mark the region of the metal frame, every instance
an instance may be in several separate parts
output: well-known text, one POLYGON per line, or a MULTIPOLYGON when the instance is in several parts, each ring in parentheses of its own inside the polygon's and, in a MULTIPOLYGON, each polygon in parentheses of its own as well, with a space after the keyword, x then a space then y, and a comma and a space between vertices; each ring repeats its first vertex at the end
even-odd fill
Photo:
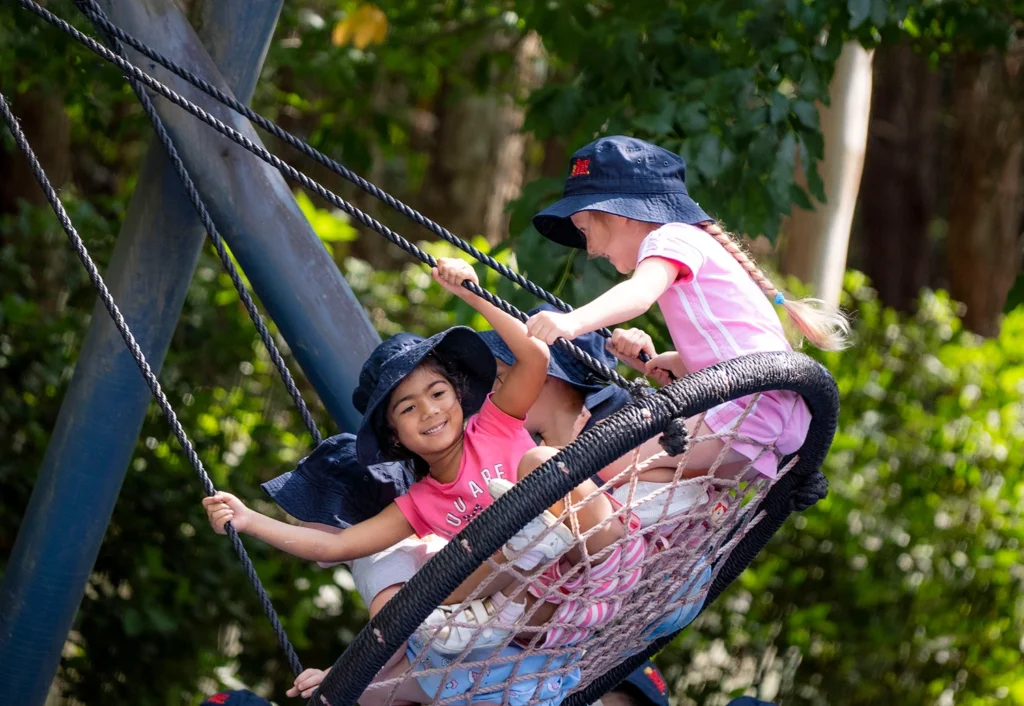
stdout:
MULTIPOLYGON (((0 588, 0 703, 37 706, 45 701, 124 478, 151 395, 102 305, 97 305, 0 588)), ((349 401, 361 364, 379 340, 365 313, 298 207, 287 184, 277 171, 164 101, 157 108, 225 240, 338 426, 354 430, 360 417, 349 401)), ((162 148, 155 143, 148 152, 105 278, 154 372, 162 365, 206 236, 162 148)), ((245 103, 251 97, 284 0, 198 0, 193 15, 201 19, 195 30, 173 0, 99 0, 110 20, 245 103)), ((254 129, 245 121, 166 72, 159 79, 258 143, 254 129)))

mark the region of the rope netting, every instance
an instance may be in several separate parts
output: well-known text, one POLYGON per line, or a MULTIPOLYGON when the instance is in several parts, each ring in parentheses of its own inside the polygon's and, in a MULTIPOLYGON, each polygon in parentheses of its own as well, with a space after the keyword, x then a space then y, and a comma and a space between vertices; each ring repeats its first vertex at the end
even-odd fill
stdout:
MULTIPOLYGON (((527 706, 581 691, 632 654, 639 653, 659 637, 676 633, 700 611, 714 580, 733 549, 762 518, 755 512, 773 483, 752 470, 753 461, 730 465, 726 479, 722 462, 737 441, 760 447, 763 454, 775 454, 772 446, 729 430, 692 437, 686 452, 672 459, 675 474, 670 482, 648 483, 637 478, 669 458, 665 451, 644 458, 640 447, 634 450, 624 468, 580 500, 566 495, 558 522, 572 533, 573 543, 566 553, 526 573, 513 563, 550 538, 550 528, 508 553, 508 561, 487 560, 492 575, 464 600, 431 614, 445 619, 427 622, 409 637, 408 665, 380 675, 370 688, 391 704, 399 685, 410 679, 437 686, 426 694, 437 704, 464 703, 469 699, 527 706), (723 448, 710 468, 695 477, 687 469, 694 447, 718 441, 723 448)), ((794 456, 778 472, 783 477, 799 460, 794 456)), ((756 405, 757 394, 747 402, 743 417, 756 405)))
MULTIPOLYGON (((824 496, 825 484, 819 468, 834 434, 838 404, 834 381, 821 366, 798 354, 762 354, 726 362, 682 379, 654 394, 636 394, 632 404, 598 424, 506 492, 495 503, 425 565, 357 637, 335 665, 311 703, 319 703, 320 694, 334 706, 354 704, 370 681, 390 704, 399 685, 414 678, 437 685, 429 696, 437 703, 483 699, 520 706, 565 698, 570 706, 591 702, 674 636, 683 625, 742 571, 789 515, 824 496), (774 446, 737 433, 761 393, 785 389, 804 396, 812 412, 811 429, 799 454, 781 460, 774 446), (745 410, 735 425, 686 439, 685 450, 672 458, 644 443, 730 400, 743 400, 745 410), (756 457, 740 465, 728 455, 737 443, 779 461, 779 475, 771 481, 750 471, 756 457), (560 504, 555 522, 496 561, 496 552, 548 509, 560 504), (552 535, 564 535, 560 554, 528 570, 519 567, 523 555, 552 540, 552 535), (455 605, 438 607, 482 563, 491 567, 490 577, 455 605), (712 443, 721 450, 713 463, 694 476, 691 453, 712 443), (672 478, 653 487, 642 478, 656 466, 672 478), (409 660, 379 671, 408 640, 409 660), (596 472, 603 471, 600 487, 585 485, 596 472)), ((113 49, 109 50, 32 1, 18 0, 19 4, 59 28, 126 73, 235 284, 314 439, 320 436, 283 362, 225 251, 208 213, 143 87, 160 95, 427 264, 436 265, 433 257, 129 62, 117 42, 122 41, 423 226, 560 309, 569 310, 568 305, 491 258, 124 32, 104 17, 93 0, 75 0, 113 49)), ((164 413, 208 495, 214 492, 210 479, 13 116, 0 93, 0 110, 164 413)), ((230 539, 257 592, 293 670, 302 668, 235 531, 229 528, 230 539)), ((569 342, 557 343, 605 379, 637 392, 640 388, 569 342)), ((467 288, 521 321, 527 315, 479 286, 468 284, 467 288)))
POLYGON ((372 681, 377 703, 392 702, 397 687, 415 677, 435 703, 494 701, 518 706, 533 703, 589 704, 671 640, 687 622, 739 575, 791 514, 824 496, 826 483, 819 469, 834 435, 839 401, 833 379, 822 367, 802 354, 776 353, 745 356, 697 372, 632 403, 597 424, 498 497, 492 505, 430 559, 367 625, 326 676, 319 693, 333 706, 354 704, 372 681), (781 459, 772 442, 759 441, 741 432, 760 394, 785 390, 803 397, 813 416, 800 452, 781 459), (565 531, 561 554, 525 572, 515 560, 565 531), (697 423, 710 411, 735 400, 743 413, 715 433, 697 423), (679 455, 670 458, 654 438, 664 439, 683 419, 694 432, 679 455), (491 576, 450 607, 443 604, 482 563, 490 566, 491 576), (521 541, 525 520, 538 516, 562 502, 557 522, 521 541), (774 480, 750 471, 762 454, 779 464, 774 480), (693 476, 694 454, 704 453, 714 448, 712 461, 693 476), (644 476, 657 466, 671 477, 652 485, 644 476), (585 485, 599 471, 601 486, 585 485), (741 461, 729 453, 742 444, 741 461))

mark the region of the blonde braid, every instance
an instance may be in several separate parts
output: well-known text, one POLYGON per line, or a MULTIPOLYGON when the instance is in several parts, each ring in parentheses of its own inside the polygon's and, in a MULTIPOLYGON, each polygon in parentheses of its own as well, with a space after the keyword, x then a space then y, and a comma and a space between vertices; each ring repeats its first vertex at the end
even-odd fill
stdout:
POLYGON ((823 350, 833 351, 848 348, 849 323, 844 314, 838 309, 818 299, 808 298, 792 301, 784 297, 737 242, 715 222, 707 221, 697 225, 726 249, 768 297, 772 301, 778 303, 778 298, 782 299, 781 304, 801 334, 817 347, 823 350))

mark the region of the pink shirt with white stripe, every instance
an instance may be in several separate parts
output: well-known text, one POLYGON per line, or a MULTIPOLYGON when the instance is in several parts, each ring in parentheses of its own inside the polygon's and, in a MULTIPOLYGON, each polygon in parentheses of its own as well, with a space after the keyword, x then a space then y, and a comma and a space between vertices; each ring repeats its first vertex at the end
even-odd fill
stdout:
MULTIPOLYGON (((747 354, 774 351, 792 351, 773 305, 757 284, 726 249, 709 234, 691 225, 671 223, 656 229, 643 240, 638 257, 638 263, 649 257, 659 257, 682 265, 679 277, 658 300, 677 351, 688 372, 694 372, 723 361, 747 354)), ((763 451, 763 445, 774 443, 777 451, 784 455, 794 452, 802 445, 810 423, 810 413, 801 397, 789 391, 771 391, 762 395, 735 433, 758 443, 749 443, 738 438, 733 445, 734 449, 755 461, 753 465, 764 476, 775 478, 779 457, 763 451)), ((704 420, 712 430, 718 432, 735 427, 750 397, 722 404, 708 412, 704 420)))

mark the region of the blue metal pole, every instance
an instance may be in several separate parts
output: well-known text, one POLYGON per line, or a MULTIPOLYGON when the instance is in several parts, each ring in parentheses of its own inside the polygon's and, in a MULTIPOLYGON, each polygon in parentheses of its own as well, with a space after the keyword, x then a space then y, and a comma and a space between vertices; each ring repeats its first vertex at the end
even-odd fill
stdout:
MULTIPOLYGON (((0 705, 36 706, 44 702, 112 512, 151 396, 103 306, 97 305, 0 588, 0 705)), ((155 372, 160 370, 206 235, 160 145, 153 145, 148 153, 105 279, 155 372)), ((246 102, 251 97, 283 0, 210 0, 208 18, 198 33, 229 80, 235 95, 246 102)), ((194 34, 191 40, 163 50, 180 59, 200 45, 194 34)))
MULTIPOLYGON (((339 428, 354 431, 362 419, 351 403, 351 392, 356 386, 359 369, 380 339, 326 249, 299 208, 288 183, 276 169, 162 98, 154 102, 217 226, 262 303, 276 323, 300 366, 339 428)), ((111 21, 165 55, 193 35, 189 23, 164 0, 98 0, 111 21)), ((129 49, 129 57, 157 78, 257 144, 263 143, 251 123, 223 106, 214 104, 199 90, 129 49)), ((183 65, 220 88, 225 88, 210 57, 201 50, 188 52, 183 65)))

